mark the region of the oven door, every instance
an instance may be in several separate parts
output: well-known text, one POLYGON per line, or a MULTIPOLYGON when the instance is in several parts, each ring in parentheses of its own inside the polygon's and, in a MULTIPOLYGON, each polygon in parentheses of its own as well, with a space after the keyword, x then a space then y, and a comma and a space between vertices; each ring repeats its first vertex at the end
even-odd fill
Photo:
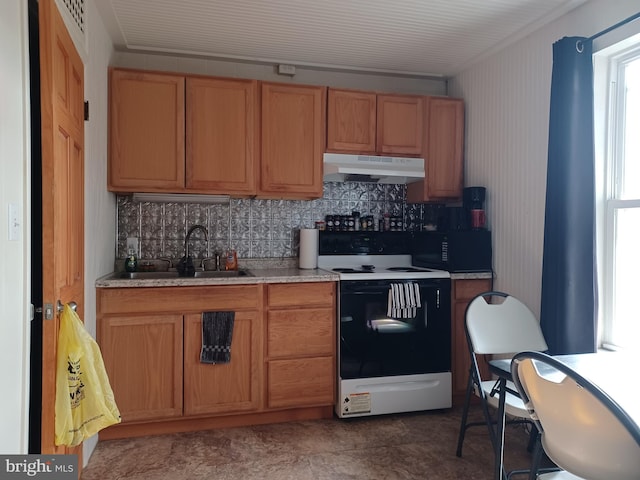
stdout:
POLYGON ((447 372, 451 367, 450 279, 424 279, 420 280, 345 280, 340 281, 339 332, 339 353, 340 375, 341 379, 348 379, 447 372), (420 294, 421 306, 410 313, 410 318, 393 318, 387 315, 388 309, 389 292, 392 283, 408 283, 418 283, 420 294))

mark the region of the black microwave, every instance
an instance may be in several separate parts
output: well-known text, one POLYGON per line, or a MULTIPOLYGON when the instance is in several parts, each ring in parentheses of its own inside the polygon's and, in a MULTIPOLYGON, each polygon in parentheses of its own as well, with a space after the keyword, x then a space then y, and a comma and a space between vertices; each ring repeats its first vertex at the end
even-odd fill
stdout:
POLYGON ((491 234, 489 230, 457 230, 444 232, 414 232, 412 236, 411 247, 412 264, 416 266, 446 270, 450 272, 480 272, 492 270, 492 257, 491 234))

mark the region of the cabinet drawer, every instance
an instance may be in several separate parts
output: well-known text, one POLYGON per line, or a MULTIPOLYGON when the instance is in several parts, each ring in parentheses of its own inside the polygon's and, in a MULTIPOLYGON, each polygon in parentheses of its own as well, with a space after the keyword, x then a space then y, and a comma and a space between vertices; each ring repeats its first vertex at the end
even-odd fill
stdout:
POLYGON ((125 313, 174 312, 187 313, 214 310, 255 310, 259 308, 258 285, 235 285, 233 286, 200 286, 178 287, 98 289, 98 310, 103 314, 125 313))
POLYGON ((305 307, 313 305, 319 305, 326 306, 335 304, 335 282, 320 282, 318 283, 273 284, 268 284, 267 295, 268 306, 273 307, 301 306, 305 307))
POLYGON ((267 356, 271 358, 277 357, 298 356, 304 355, 308 356, 330 354, 334 351, 335 314, 333 309, 325 308, 321 309, 289 310, 273 311, 268 312, 267 337, 267 356))
POLYGON ((480 293, 489 291, 491 287, 491 281, 488 279, 472 279, 468 280, 455 280, 454 287, 455 294, 454 295, 455 300, 470 300, 480 293))
POLYGON ((268 406, 272 408, 281 407, 293 407, 315 405, 328 405, 334 403, 334 362, 333 357, 317 357, 313 358, 282 360, 275 360, 268 362, 268 406))

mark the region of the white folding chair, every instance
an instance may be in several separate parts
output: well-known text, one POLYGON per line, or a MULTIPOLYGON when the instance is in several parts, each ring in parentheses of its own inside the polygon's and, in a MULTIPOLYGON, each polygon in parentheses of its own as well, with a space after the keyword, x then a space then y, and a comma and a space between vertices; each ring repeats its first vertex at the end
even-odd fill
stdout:
MULTIPOLYGON (((498 446, 494 427, 496 423, 489 411, 489 406, 498 409, 499 396, 496 380, 481 378, 478 362, 478 355, 511 355, 524 350, 535 350, 544 351, 548 348, 538 321, 528 307, 514 297, 502 292, 491 291, 479 294, 468 305, 465 314, 465 328, 471 360, 468 382, 457 447, 456 456, 461 456, 466 430, 471 426, 487 425, 491 442, 495 450, 498 446), (473 392, 479 397, 484 416, 484 422, 468 422, 468 415, 473 392)), ((517 394, 508 393, 505 397, 505 412, 508 416, 507 423, 531 423, 528 411, 511 382, 507 382, 507 387, 517 394)), ((538 434, 533 427, 529 448, 531 448, 538 434)))
MULTIPOLYGON (((565 471, 542 474, 536 478, 543 480, 626 480, 640 478, 640 428, 619 405, 597 386, 558 360, 541 352, 519 352, 512 360, 511 369, 513 379, 531 417, 541 434, 541 446, 549 458, 565 471)), ((534 456, 538 460, 542 452, 538 450, 534 456)), ((623 381, 633 381, 626 377, 623 381)))

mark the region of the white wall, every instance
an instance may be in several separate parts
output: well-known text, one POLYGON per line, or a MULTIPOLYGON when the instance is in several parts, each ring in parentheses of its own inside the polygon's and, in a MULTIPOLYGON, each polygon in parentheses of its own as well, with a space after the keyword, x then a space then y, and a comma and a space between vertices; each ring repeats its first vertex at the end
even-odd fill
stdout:
POLYGON ((182 58, 172 55, 124 52, 117 52, 114 58, 113 65, 118 67, 165 71, 238 78, 247 78, 284 83, 293 83, 379 91, 408 94, 435 95, 446 95, 446 82, 441 79, 429 79, 403 76, 383 75, 316 69, 308 67, 296 67, 296 74, 293 78, 276 74, 274 65, 254 64, 219 60, 207 58, 182 58))
POLYGON ((0 283, 0 389, 0 452, 4 454, 19 454, 27 452, 29 358, 29 322, 28 318, 29 292, 29 215, 28 184, 30 175, 29 158, 29 115, 27 2, 22 0, 3 0, 0 5, 0 134, 0 283), (19 240, 8 240, 8 203, 16 204, 22 217, 19 229, 19 240))
MULTIPOLYGON (((95 279, 113 271, 115 251, 115 195, 107 191, 107 162, 108 68, 113 52, 112 43, 96 10, 94 2, 89 0, 86 4, 87 12, 88 57, 85 63, 85 99, 89 101, 90 109, 89 121, 85 123, 85 302, 84 319, 86 328, 95 338, 96 330, 96 304, 95 279)), ((97 443, 97 435, 84 444, 84 459, 85 465, 97 443)))
POLYGON ((540 307, 549 110, 553 43, 565 36, 590 36, 637 12, 640 8, 639 0, 593 0, 458 75, 450 81, 450 95, 464 97, 466 104, 466 131, 465 186, 480 185, 487 187, 487 216, 489 228, 493 231, 494 265, 496 276, 495 289, 506 291, 520 298, 539 316, 540 307))
MULTIPOLYGON (((29 216, 30 179, 28 53, 27 2, 20 0, 3 0, 0 4, 0 108, 0 250, 2 254, 0 265, 0 300, 2 308, 0 315, 0 378, 0 452, 4 454, 27 453, 28 438, 29 324, 28 319, 30 299, 29 256, 30 241, 29 216), (8 203, 15 203, 21 211, 20 241, 8 241, 8 203)), ((89 331, 95 335, 95 279, 113 270, 115 227, 115 197, 106 191, 107 121, 107 68, 114 50, 91 0, 86 4, 88 23, 89 57, 85 62, 85 97, 91 103, 91 120, 85 124, 85 322, 89 331)), ((85 463, 97 440, 95 437, 85 445, 85 463)))

